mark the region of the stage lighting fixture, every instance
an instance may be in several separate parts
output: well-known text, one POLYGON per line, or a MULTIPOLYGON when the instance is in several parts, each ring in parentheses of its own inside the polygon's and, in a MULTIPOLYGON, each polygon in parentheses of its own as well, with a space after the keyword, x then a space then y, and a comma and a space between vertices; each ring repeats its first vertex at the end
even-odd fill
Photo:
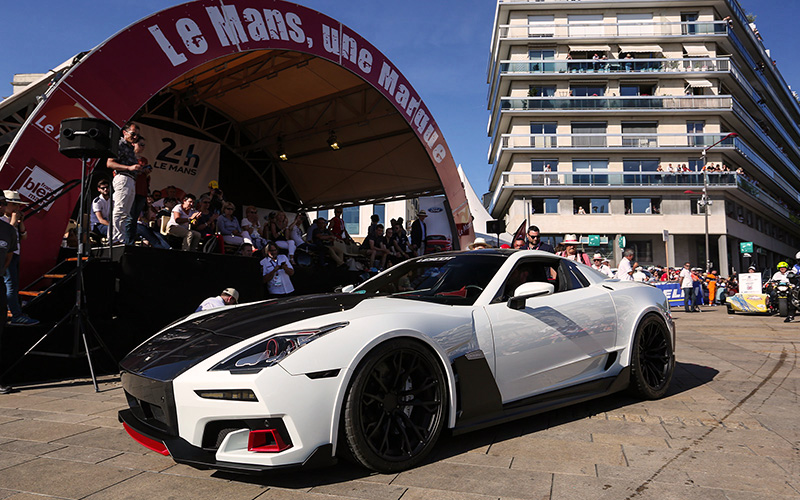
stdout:
POLYGON ((340 148, 335 131, 332 130, 327 141, 332 150, 339 150, 340 148))

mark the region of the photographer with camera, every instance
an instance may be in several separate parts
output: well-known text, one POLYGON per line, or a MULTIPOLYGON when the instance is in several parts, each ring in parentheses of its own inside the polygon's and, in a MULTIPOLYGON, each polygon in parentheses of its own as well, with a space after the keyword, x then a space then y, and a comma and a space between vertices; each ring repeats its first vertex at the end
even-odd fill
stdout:
POLYGON ((294 274, 294 270, 287 256, 278 253, 278 247, 274 242, 270 241, 267 245, 267 256, 260 262, 262 266, 262 282, 265 286, 267 294, 271 298, 284 297, 290 295, 294 292, 294 288, 290 278, 294 274))

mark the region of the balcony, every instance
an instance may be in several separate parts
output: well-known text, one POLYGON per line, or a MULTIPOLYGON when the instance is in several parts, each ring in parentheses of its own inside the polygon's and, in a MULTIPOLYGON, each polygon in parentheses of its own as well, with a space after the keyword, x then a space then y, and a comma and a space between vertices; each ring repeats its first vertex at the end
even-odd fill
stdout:
MULTIPOLYGON (((551 195, 560 190, 574 191, 599 190, 626 190, 639 188, 656 189, 661 192, 666 191, 703 190, 703 172, 667 173, 645 172, 593 171, 584 173, 568 172, 549 173, 537 172, 504 172, 500 183, 495 188, 489 208, 489 213, 497 217, 502 216, 512 199, 512 194, 546 193, 551 195)), ((734 172, 708 173, 708 189, 738 190, 763 203, 777 213, 792 221, 800 222, 800 217, 793 211, 787 207, 786 203, 760 188, 756 182, 734 172)))
POLYGON ((719 96, 631 96, 619 97, 597 96, 537 97, 515 98, 501 98, 500 109, 504 111, 545 111, 554 110, 585 111, 598 110, 606 112, 611 111, 650 110, 696 110, 700 109, 731 110, 733 105, 733 98, 727 94, 719 96))
MULTIPOLYGON (((567 148, 623 148, 627 149, 656 148, 674 148, 678 149, 691 148, 701 149, 706 146, 712 145, 725 138, 727 134, 692 133, 674 134, 644 133, 630 133, 628 134, 502 134, 501 139, 501 146, 503 150, 521 150, 513 152, 520 152, 567 148)), ((715 147, 734 146, 735 137, 729 137, 715 147)))
POLYGON ((554 75, 560 74, 591 73, 651 73, 655 72, 684 73, 711 72, 728 72, 730 68, 730 58, 663 59, 651 58, 647 59, 618 59, 596 60, 591 59, 519 61, 504 60, 500 62, 500 76, 507 76, 516 75, 525 76, 549 74, 554 75))
POLYGON ((499 25, 498 30, 498 37, 499 41, 513 40, 524 41, 559 38, 568 39, 584 38, 589 39, 606 39, 610 37, 632 37, 655 38, 674 36, 692 36, 727 35, 729 27, 726 21, 697 21, 693 22, 676 22, 664 23, 652 22, 630 23, 577 23, 563 24, 549 23, 515 24, 499 25))

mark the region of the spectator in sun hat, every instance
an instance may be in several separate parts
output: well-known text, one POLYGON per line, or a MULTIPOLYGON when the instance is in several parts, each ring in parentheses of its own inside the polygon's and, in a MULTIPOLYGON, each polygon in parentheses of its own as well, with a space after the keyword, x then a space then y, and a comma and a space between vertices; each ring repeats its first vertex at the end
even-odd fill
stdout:
POLYGON ((427 228, 424 220, 427 218, 427 214, 425 210, 419 210, 417 214, 417 219, 411 224, 411 248, 413 253, 417 255, 424 255, 425 249, 425 242, 427 235, 427 228))
POLYGON ((225 306, 230 305, 237 305, 239 298, 239 292, 233 288, 225 288, 219 296, 210 297, 204 300, 196 310, 195 312, 202 311, 225 306))
POLYGON ((604 274, 609 277, 612 277, 612 273, 609 266, 604 263, 605 260, 601 253, 595 253, 592 258, 592 268, 604 274))
POLYGON ((565 249, 557 254, 571 260, 588 265, 592 264, 587 254, 581 250, 578 249, 579 242, 575 234, 566 234, 562 243, 565 247, 565 249))
POLYGON ((222 215, 222 208, 225 200, 224 199, 223 191, 220 189, 219 184, 216 180, 213 180, 208 183, 209 192, 207 193, 209 197, 209 209, 212 213, 216 213, 222 215))
POLYGON ((21 200, 19 192, 6 189, 3 193, 6 203, 2 220, 14 227, 17 233, 17 240, 18 244, 4 273, 4 280, 6 291, 7 305, 12 317, 9 321, 9 325, 20 326, 33 326, 39 324, 38 320, 29 317, 22 312, 18 296, 20 264, 20 250, 21 242, 27 238, 27 229, 24 223, 22 210, 28 203, 21 200))
POLYGON ((488 244, 485 239, 481 237, 477 237, 469 246, 469 250, 473 250, 486 249, 493 248, 488 244))

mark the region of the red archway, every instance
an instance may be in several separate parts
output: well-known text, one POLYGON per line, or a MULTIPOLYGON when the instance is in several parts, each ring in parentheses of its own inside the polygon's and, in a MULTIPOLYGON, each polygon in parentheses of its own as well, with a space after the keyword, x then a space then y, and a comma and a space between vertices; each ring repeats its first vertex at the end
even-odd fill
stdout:
MULTIPOLYGON (((87 54, 47 92, 45 101, 30 115, 1 162, 0 184, 20 191, 24 198, 34 201, 79 175, 80 161, 68 159, 58 153, 59 122, 67 117, 86 116, 103 118, 121 124, 135 116, 158 93, 177 82, 186 82, 186 75, 210 68, 217 61, 232 62, 264 50, 281 55, 301 54, 305 56, 291 65, 297 69, 320 62, 356 77, 360 84, 392 106, 395 119, 403 118, 407 132, 415 137, 412 145, 391 144, 392 134, 378 130, 373 137, 363 136, 353 143, 383 142, 385 151, 418 153, 408 166, 396 158, 348 170, 348 182, 339 182, 341 189, 302 190, 332 167, 323 161, 294 167, 285 175, 300 200, 314 199, 318 206, 355 200, 400 198, 418 193, 437 192, 446 194, 462 249, 473 235, 466 198, 451 153, 435 120, 410 83, 381 52, 348 27, 316 11, 285 1, 232 0, 223 5, 216 1, 198 0, 167 9, 129 26, 87 54), (396 176, 398 182, 374 182, 396 176), (135 56, 135 64, 127 64, 135 56)), ((23 284, 53 266, 66 224, 79 195, 74 190, 26 221, 36 244, 26 244, 23 284)), ((268 131, 254 138, 254 144, 271 144, 268 131)), ((252 73, 251 78, 269 80, 275 73, 252 73)), ((242 92, 251 82, 244 79, 239 87, 228 90, 242 92)), ((351 163, 338 158, 337 165, 351 163)), ((325 69, 315 69, 317 77, 325 69)), ((225 95, 225 89, 214 95, 225 95)), ((285 109, 298 109, 288 104, 285 109)))

